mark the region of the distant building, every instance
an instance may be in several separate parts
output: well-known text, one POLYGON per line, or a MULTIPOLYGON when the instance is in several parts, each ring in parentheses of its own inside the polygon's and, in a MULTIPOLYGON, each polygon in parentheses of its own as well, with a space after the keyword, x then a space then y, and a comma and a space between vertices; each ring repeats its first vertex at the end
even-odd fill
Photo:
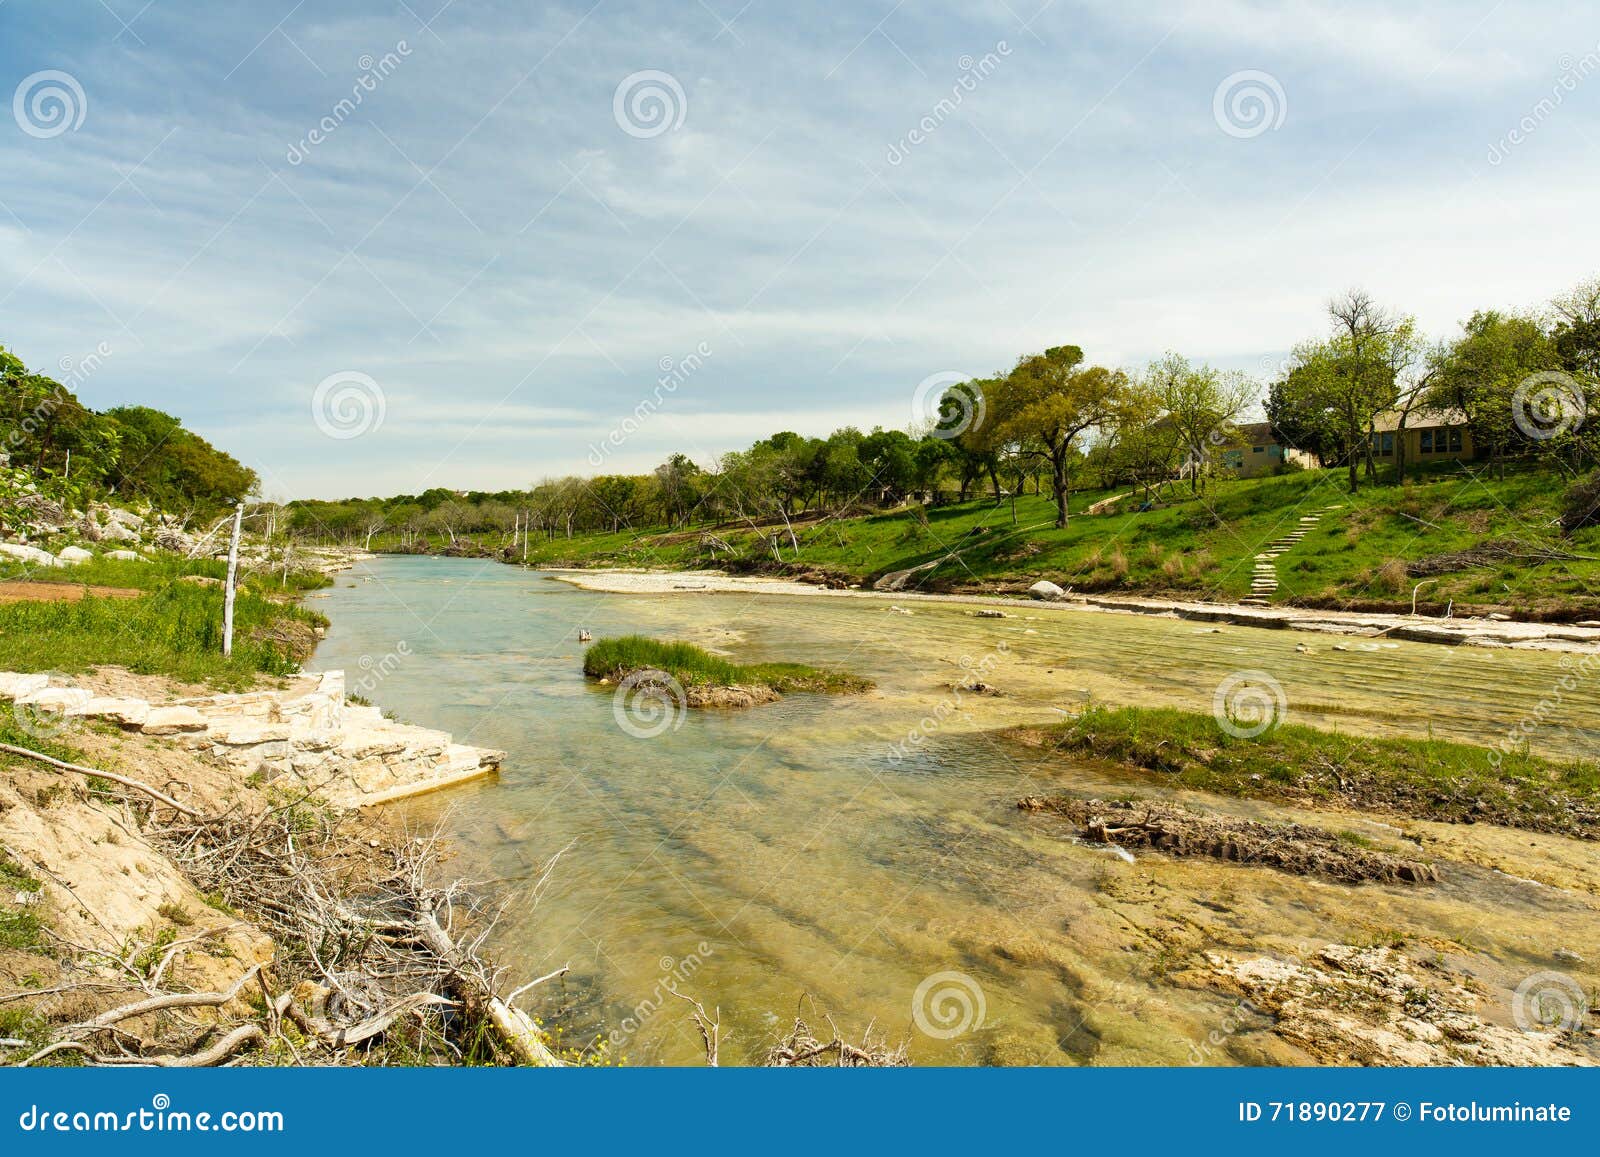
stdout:
POLYGON ((1317 468, 1321 463, 1314 454, 1283 444, 1267 422, 1243 424, 1233 427, 1219 451, 1220 463, 1225 473, 1242 478, 1255 477, 1273 472, 1287 462, 1309 469, 1317 468))
POLYGON ((1396 462, 1398 439, 1403 435, 1405 439, 1405 461, 1409 464, 1473 459, 1476 453, 1466 415, 1458 409, 1428 410, 1417 409, 1406 416, 1404 432, 1400 430, 1401 416, 1399 412, 1390 412, 1378 416, 1374 423, 1372 446, 1374 460, 1379 464, 1396 462))

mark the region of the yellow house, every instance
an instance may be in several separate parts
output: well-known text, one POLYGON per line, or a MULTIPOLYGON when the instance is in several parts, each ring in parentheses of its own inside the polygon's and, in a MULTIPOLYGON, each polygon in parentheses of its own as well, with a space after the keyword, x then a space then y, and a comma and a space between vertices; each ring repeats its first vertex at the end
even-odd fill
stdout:
POLYGON ((1220 450, 1220 461, 1225 473, 1242 478, 1255 477, 1272 472, 1287 461, 1314 470, 1320 463, 1314 454, 1282 444, 1272 429, 1269 422, 1242 424, 1233 429, 1232 435, 1220 450))
MULTIPOLYGON (((1456 409, 1441 410, 1413 410, 1405 420, 1405 461, 1410 464, 1472 459, 1476 453, 1465 413, 1456 409)), ((1398 441, 1402 434, 1400 427, 1401 416, 1397 411, 1379 415, 1374 424, 1372 447, 1374 460, 1379 463, 1395 463, 1398 441)))

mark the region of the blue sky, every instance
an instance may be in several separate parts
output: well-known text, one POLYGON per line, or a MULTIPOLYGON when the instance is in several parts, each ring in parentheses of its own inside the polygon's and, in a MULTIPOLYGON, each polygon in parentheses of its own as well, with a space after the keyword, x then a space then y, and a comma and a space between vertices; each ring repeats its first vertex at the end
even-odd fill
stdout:
POLYGON ((935 373, 988 373, 1048 344, 1079 343, 1094 360, 1134 367, 1167 348, 1266 377, 1294 342, 1317 331, 1330 293, 1359 284, 1443 337, 1478 306, 1532 306, 1597 271, 1593 176, 1600 162, 1600 23, 1571 4, 1340 4, 983 2, 814 4, 732 0, 554 5, 434 1, 0 0, 0 96, 13 96, 12 117, 0 117, 0 342, 46 373, 106 351, 73 385, 92 406, 138 402, 167 409, 259 470, 274 498, 524 486, 546 475, 594 472, 591 451, 648 397, 661 400, 605 457, 605 469, 647 469, 679 447, 703 461, 775 430, 909 424, 918 384, 935 373), (345 411, 319 422, 316 407, 353 380, 357 396, 381 392, 382 423, 345 411), (700 349, 699 364, 665 393, 656 380, 700 349), (51 85, 67 98, 62 109, 28 99, 51 85))

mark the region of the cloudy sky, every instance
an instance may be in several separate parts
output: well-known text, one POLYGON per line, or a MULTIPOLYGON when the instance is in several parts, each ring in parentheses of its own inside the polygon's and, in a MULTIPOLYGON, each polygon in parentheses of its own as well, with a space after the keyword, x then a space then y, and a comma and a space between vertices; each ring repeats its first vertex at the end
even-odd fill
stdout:
POLYGON ((98 407, 135 402, 167 409, 259 470, 274 498, 524 486, 547 474, 594 473, 595 450, 646 399, 652 412, 604 451, 604 469, 647 469, 679 447, 704 460, 775 430, 909 424, 918 385, 932 374, 990 372, 1048 344, 1077 343, 1096 361, 1135 366, 1166 349, 1263 375, 1320 322, 1329 293, 1359 284, 1443 336, 1476 307, 1536 305, 1600 266, 1593 179, 1600 157, 1600 23, 1581 7, 1468 0, 1395 13, 1392 4, 957 2, 778 3, 774 0, 537 4, 475 1, 0 0, 0 89, 14 100, 0 127, 0 342, 98 407))

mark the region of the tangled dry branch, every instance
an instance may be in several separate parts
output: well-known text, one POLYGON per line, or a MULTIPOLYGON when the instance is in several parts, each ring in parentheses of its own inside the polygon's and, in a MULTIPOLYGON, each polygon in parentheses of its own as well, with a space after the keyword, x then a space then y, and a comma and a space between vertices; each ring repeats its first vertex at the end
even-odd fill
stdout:
MULTIPOLYGON (((20 1065, 67 1059, 102 1065, 194 1066, 248 1063, 335 1064, 398 1062, 558 1063, 529 1017, 498 996, 499 972, 486 959, 483 946, 500 914, 461 880, 441 884, 443 850, 436 835, 415 834, 387 850, 353 830, 359 820, 320 806, 309 791, 253 809, 240 805, 212 817, 140 782, 40 757, 55 766, 121 783, 144 798, 140 836, 180 868, 197 889, 265 933, 275 946, 271 961, 252 965, 225 991, 185 992, 174 980, 175 962, 199 943, 244 926, 241 922, 180 939, 123 945, 116 953, 56 938, 59 955, 82 979, 57 990, 88 998, 98 1012, 50 1028, 46 1038, 20 1065)), ((547 863, 532 887, 537 899, 560 855, 547 863)))

